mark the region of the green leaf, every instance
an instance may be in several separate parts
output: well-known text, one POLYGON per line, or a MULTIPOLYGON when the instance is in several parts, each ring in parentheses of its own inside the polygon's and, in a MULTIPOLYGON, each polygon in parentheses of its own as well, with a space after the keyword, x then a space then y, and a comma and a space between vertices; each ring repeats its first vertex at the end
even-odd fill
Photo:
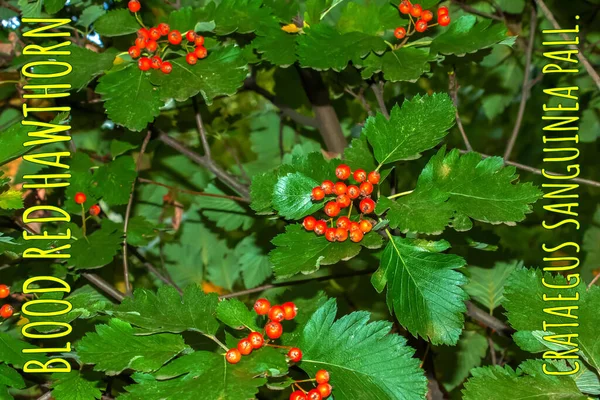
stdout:
POLYGON ((361 242, 355 243, 349 240, 342 242, 330 242, 323 236, 318 236, 303 229, 301 224, 286 225, 286 232, 276 236, 271 242, 278 247, 269 253, 269 258, 274 266, 273 270, 277 278, 287 278, 299 273, 308 274, 315 272, 323 265, 331 265, 343 260, 348 260, 358 255, 362 247, 373 249, 381 247, 382 243, 381 236, 374 232, 365 235, 361 242))
MULTIPOLYGON (((463 56, 468 53, 472 53, 492 46, 496 44, 508 40, 506 25, 499 23, 492 25, 492 19, 484 19, 478 22, 474 15, 464 15, 457 20, 452 22, 447 30, 435 38, 431 44, 431 54, 440 53, 446 55, 454 55, 463 56)), ((514 38, 506 42, 508 43, 513 42, 514 38)))
POLYGON ((100 35, 109 37, 114 36, 121 36, 137 32, 141 28, 132 13, 130 13, 128 9, 124 8, 110 11, 98 19, 94 25, 95 31, 100 35))
POLYGON ((496 3, 502 10, 503 11, 509 13, 518 14, 522 13, 525 7, 525 1, 523 0, 497 0, 496 3))
POLYGON ((369 323, 370 314, 364 311, 354 312, 335 321, 337 310, 335 300, 331 299, 314 313, 303 329, 297 345, 303 352, 303 358, 299 366, 312 377, 321 369, 326 368, 330 375, 330 384, 334 387, 333 394, 337 400, 364 399, 404 399, 408 400, 424 398, 427 391, 427 381, 417 359, 413 358, 414 350, 406 345, 406 339, 396 334, 390 334, 392 324, 386 320, 369 323))
POLYGON ((23 208, 23 204, 22 193, 18 190, 14 190, 10 189, 0 193, 0 209, 10 210, 11 209, 19 209, 23 208))
POLYGON ((439 348, 434 362, 438 380, 449 393, 461 384, 469 375, 470 369, 481 366, 481 361, 486 355, 488 348, 488 342, 486 337, 477 332, 471 331, 464 331, 455 347, 445 346, 439 348))
POLYGON ((113 158, 115 158, 129 151, 138 147, 136 144, 134 144, 124 141, 122 141, 115 139, 111 141, 110 146, 110 153, 113 158))
POLYGON ((102 397, 102 393, 99 387, 100 381, 98 380, 89 380, 82 374, 78 371, 72 371, 67 373, 57 373, 52 375, 52 397, 58 400, 84 400, 99 399, 102 397))
POLYGON ((21 16, 25 18, 40 18, 42 15, 42 1, 38 0, 31 2, 27 0, 18 0, 18 4, 21 11, 21 16))
POLYGON ((103 200, 110 205, 123 205, 128 203, 133 181, 137 178, 136 166, 132 156, 123 156, 117 158, 109 163, 100 166, 94 174, 91 182, 94 187, 97 194, 102 196, 103 200))
POLYGON ((278 180, 278 175, 274 172, 265 172, 267 173, 258 174, 254 176, 250 187, 251 201, 250 207, 259 215, 269 214, 273 214, 273 206, 272 202, 273 198, 273 190, 278 180))
MULTIPOLYGON (((117 71, 110 72, 100 78, 95 90, 102 98, 108 116, 116 123, 124 126, 133 131, 141 131, 160 113, 159 109, 163 106, 160 90, 151 84, 146 72, 140 70, 136 64, 131 64, 126 67, 117 71)), ((103 18, 109 17, 109 13, 103 18)), ((173 87, 178 86, 174 82, 173 87)))
POLYGON ((76 25, 81 26, 86 28, 95 22, 95 21, 106 13, 105 9, 99 5, 92 5, 84 9, 77 22, 76 25))
POLYGON ((230 46, 228 47, 220 47, 210 51, 207 57, 193 66, 188 64, 183 57, 172 60, 173 69, 171 73, 167 75, 158 71, 153 71, 150 79, 153 84, 161 87, 160 96, 164 101, 173 98, 178 101, 184 101, 200 93, 208 104, 212 104, 212 100, 218 96, 233 96, 241 86, 248 72, 247 64, 238 47, 230 46))
POLYGON ((431 69, 428 63, 434 59, 427 48, 403 47, 400 49, 392 51, 387 51, 381 55, 375 54, 369 54, 366 58, 362 59, 358 58, 353 60, 354 65, 361 69, 361 76, 366 80, 376 73, 383 72, 385 80, 393 82, 404 81, 414 82, 431 69))
POLYGON ((77 344, 77 353, 84 364, 94 364, 94 371, 104 371, 108 375, 118 375, 126 369, 131 369, 143 372, 152 372, 158 370, 161 366, 184 350, 185 344, 181 336, 170 334, 159 334, 144 336, 135 336, 133 328, 126 322, 116 319, 111 319, 108 325, 96 325, 96 332, 88 333, 77 344))
POLYGON ((64 0, 44 0, 44 7, 47 13, 51 15, 57 13, 61 10, 62 10, 65 5, 66 1, 64 0))
POLYGON ((126 298, 115 310, 113 314, 120 319, 141 328, 145 331, 151 333, 163 332, 178 333, 186 331, 194 331, 213 336, 219 328, 219 324, 215 317, 218 300, 216 294, 206 294, 196 285, 189 285, 184 291, 183 298, 173 287, 165 285, 159 288, 156 294, 150 290, 144 289, 136 290, 133 297, 126 298))
MULTIPOLYGON (((213 197, 197 196, 195 202, 200 210, 202 210, 202 214, 211 221, 215 222, 217 226, 227 231, 231 231, 239 229, 248 230, 254 222, 254 218, 248 215, 248 211, 240 205, 239 201, 231 199, 213 197)), ((227 195, 213 184, 209 184, 204 192, 209 194, 222 195, 227 195)))
POLYGON ((228 299, 230 300, 225 300, 219 303, 217 309, 217 318, 227 325, 235 329, 242 329, 247 328, 253 331, 261 330, 256 323, 256 314, 247 308, 245 304, 236 299, 228 299))
POLYGON ((261 30, 263 28, 278 27, 277 21, 271 14, 271 9, 267 7, 263 7, 262 0, 226 0, 220 2, 211 18, 214 19, 216 27, 214 32, 218 35, 228 35, 234 32, 241 33, 250 33, 261 30))
POLYGON ((324 206, 324 201, 314 202, 311 197, 311 192, 313 188, 320 185, 317 181, 306 176, 300 173, 293 173, 279 178, 274 188, 273 197, 273 205, 280 215, 288 219, 299 219, 320 210, 324 206))
POLYGON ((71 256, 68 260, 68 266, 73 266, 76 270, 100 268, 110 263, 121 247, 123 233, 121 224, 117 224, 107 219, 103 219, 101 228, 86 237, 79 237, 76 241, 72 243, 70 251, 71 256))
POLYGON ((38 349, 40 348, 27 342, 18 339, 4 332, 0 332, 0 359, 3 363, 11 365, 16 368, 22 369, 23 367, 28 361, 33 360, 44 362, 48 359, 42 353, 23 353, 23 349, 38 349))
POLYGON ((264 32, 264 36, 258 36, 252 43, 254 47, 262 56, 262 58, 277 66, 286 67, 295 63, 297 59, 296 52, 296 35, 288 33, 276 27, 264 32))
POLYGON ((272 275, 272 265, 266 253, 259 247, 255 243, 256 237, 254 235, 245 237, 236 247, 235 250, 238 260, 238 264, 242 274, 244 285, 248 289, 256 287, 262 283, 272 275))
POLYGON ((0 386, 6 386, 11 387, 17 389, 24 389, 26 386, 25 382, 23 378, 16 370, 5 364, 0 363, 0 386))
POLYGON ((598 245, 600 242, 600 205, 597 205, 595 213, 594 213, 591 226, 585 231, 583 238, 582 248, 586 254, 583 262, 582 269, 583 275, 585 279, 593 279, 595 270, 600 266, 600 249, 598 245))
POLYGON ((510 263, 497 262, 493 268, 483 268, 472 266, 467 267, 470 277, 465 289, 469 296, 487 308, 492 313, 496 308, 500 306, 504 298, 503 294, 505 282, 515 268, 522 266, 522 262, 514 261, 510 263))
POLYGON ((148 221, 142 216, 136 216, 131 218, 129 222, 127 234, 127 244, 134 246, 145 246, 149 244, 158 234, 153 224, 148 221))
POLYGON ((441 253, 451 246, 445 241, 436 242, 390 236, 390 240, 382 255, 380 269, 375 274, 373 279, 379 279, 374 285, 379 292, 387 282, 388 287, 386 299, 390 311, 395 313, 398 320, 405 328, 415 336, 420 336, 434 344, 456 344, 463 328, 464 318, 463 314, 466 310, 465 301, 468 297, 462 287, 466 282, 466 277, 456 270, 465 264, 464 258, 454 255, 441 253))

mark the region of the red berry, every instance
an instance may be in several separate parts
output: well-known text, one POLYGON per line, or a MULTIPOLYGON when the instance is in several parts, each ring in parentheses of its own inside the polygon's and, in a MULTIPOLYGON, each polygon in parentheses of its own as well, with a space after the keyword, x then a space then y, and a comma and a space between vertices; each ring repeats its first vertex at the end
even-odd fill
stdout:
POLYGON ((208 53, 206 48, 203 46, 199 46, 195 49, 194 53, 198 59, 202 59, 206 58, 208 53))
POLYGON ((264 343, 264 339, 262 334, 258 332, 253 332, 249 334, 248 339, 252 345, 253 349, 258 349, 262 347, 264 343))
POLYGON ((294 362, 299 362, 302 358, 302 353, 300 349, 296 347, 292 347, 287 354, 290 360, 294 362))
POLYGON ((283 328, 281 324, 280 323, 275 321, 270 321, 272 322, 267 323, 265 327, 265 332, 267 336, 271 339, 277 339, 281 336, 283 332, 283 328))
POLYGON ((169 34, 170 29, 169 25, 165 23, 160 23, 157 27, 161 35, 161 36, 165 36, 169 34))
POLYGON ((143 38, 140 37, 135 40, 135 46, 139 48, 140 50, 145 48, 147 43, 149 39, 143 38))
POLYGON ((158 45, 156 41, 154 40, 149 40, 146 44, 146 48, 148 51, 152 53, 156 51, 158 47, 158 45))
POLYGON ((10 294, 10 290, 8 286, 3 284, 1 285, 0 286, 0 299, 2 299, 7 298, 10 294))
POLYGON ((321 187, 324 190, 326 195, 332 194, 334 189, 334 184, 333 182, 329 180, 326 180, 322 182, 321 187))
POLYGON ((290 396, 289 400, 307 400, 307 398, 303 391, 297 390, 295 390, 290 396))
POLYGON ((370 195, 373 191, 373 185, 369 182, 368 181, 361 183, 361 184, 359 188, 360 189, 360 193, 362 196, 366 196, 370 195))
POLYGON ((336 225, 338 228, 349 229, 351 221, 350 221, 348 217, 342 216, 337 220, 336 225))
POLYGON ((245 338, 245 339, 240 340, 237 345, 237 348, 239 352, 243 355, 248 355, 252 352, 253 348, 252 344, 249 339, 245 338))
POLYGON ((365 198, 360 202, 359 207, 360 209, 363 214, 369 214, 373 212, 375 207, 375 202, 370 198, 365 198))
POLYGON ((350 197, 346 194, 343 194, 338 196, 337 197, 336 201, 340 208, 345 208, 349 207, 352 201, 350 197))
POLYGON ((137 0, 130 0, 128 3, 128 7, 131 12, 135 13, 137 12, 141 9, 141 5, 139 1, 137 0))
POLYGON ((317 222, 315 218, 311 216, 307 216, 303 221, 303 227, 308 231, 313 231, 315 228, 316 222, 317 222))
POLYGON ((345 194, 347 191, 347 187, 345 183, 343 182, 336 182, 334 186, 334 188, 333 192, 337 195, 345 194))
POLYGON ((332 390, 332 386, 328 383, 322 383, 317 386, 317 390, 323 398, 325 398, 329 396, 331 394, 332 390))
POLYGON ((351 222, 349 227, 349 231, 352 232, 358 230, 360 230, 360 226, 358 222, 351 222))
POLYGON ((325 212, 328 216, 332 217, 336 217, 340 212, 340 207, 337 203, 332 201, 333 202, 328 202, 325 206, 325 212))
POLYGON ((198 59, 195 55, 194 53, 188 53, 186 56, 186 62, 191 65, 197 64, 196 63, 198 59))
POLYGON ((195 32, 190 30, 191 31, 186 32, 186 39, 190 42, 194 42, 196 36, 195 32))
POLYGON ((155 40, 155 41, 159 39, 160 39, 161 35, 160 30, 157 28, 151 28, 149 31, 149 33, 150 39, 155 40))
POLYGON ((194 40, 194 45, 197 46, 203 46, 205 42, 205 38, 204 37, 200 35, 196 35, 196 36, 194 40))
POLYGON ((176 30, 174 30, 170 32, 168 36, 168 40, 171 44, 176 45, 180 44, 182 40, 182 38, 180 32, 176 30))
POLYGON ((366 220, 361 220, 359 224, 360 228, 360 231, 364 232, 362 233, 367 233, 371 231, 372 227, 372 225, 370 221, 366 220))
POLYGON ((358 182, 362 182, 366 180, 367 178, 367 174, 365 170, 363 169, 358 169, 354 171, 353 176, 354 180, 358 182))
POLYGON ((325 232, 325 236, 328 241, 333 242, 336 240, 336 228, 327 228, 325 232))
POLYGON ((0 308, 0 315, 1 317, 6 319, 11 317, 12 316, 14 312, 14 308, 10 305, 6 304, 0 308))
POLYGON ((421 5, 417 4, 416 4, 414 5, 413 5, 411 10, 410 13, 413 17, 417 18, 421 16, 422 10, 423 12, 421 5))
POLYGON ((235 348, 228 350, 225 357, 226 357, 227 362, 231 363, 232 364, 237 364, 241 359, 241 354, 239 350, 235 348))
POLYGON ((403 27, 397 27, 394 32, 394 36, 398 39, 403 39, 406 35, 406 29, 403 27))
POLYGON ((138 38, 149 39, 149 30, 145 28, 140 28, 137 32, 137 36, 138 38))
POLYGON ((317 389, 311 389, 307 394, 307 399, 310 400, 322 400, 322 397, 317 389))
POLYGON ((427 22, 421 19, 415 23, 415 30, 418 32, 423 32, 427 29, 428 25, 427 22))
POLYGON ((426 10, 422 12, 421 19, 422 19, 427 22, 431 21, 433 18, 433 14, 430 10, 426 10))
POLYGON ((166 74, 170 74, 172 70, 172 65, 170 62, 166 61, 164 62, 163 62, 160 69, 161 71, 162 72, 166 74))
POLYGON ((141 54, 141 53, 140 49, 136 46, 133 46, 129 48, 128 52, 130 56, 134 59, 138 58, 141 54))
POLYGON ((327 224, 326 221, 322 220, 319 220, 315 225, 314 232, 319 236, 324 234, 327 228, 327 224))
POLYGON ((101 208, 96 204, 91 207, 89 211, 90 215, 94 216, 98 216, 101 212, 101 208))
POLYGON ((356 243, 359 242, 363 239, 364 235, 362 231, 358 230, 352 230, 351 232, 350 230, 349 236, 351 241, 356 243))
POLYGON ((349 178, 351 174, 351 170, 349 166, 345 164, 340 164, 336 169, 335 173, 338 179, 345 180, 349 178))
POLYGON ((277 305, 272 307, 271 308, 268 313, 268 318, 272 321, 276 322, 280 322, 284 320, 285 318, 285 313, 282 307, 277 305))
POLYGON ((410 3, 406 1, 402 1, 402 2, 399 6, 399 11, 403 14, 409 14, 412 8, 412 7, 410 3))
POLYGON ((151 59, 151 68, 154 69, 160 69, 161 65, 162 65, 162 61, 160 57, 155 55, 151 59))
POLYGON ((318 370, 315 376, 316 382, 320 384, 323 383, 328 383, 330 379, 330 376, 327 370, 318 370))
POLYGON ((368 174, 368 180, 371 184, 375 185, 379 183, 380 179, 380 175, 379 172, 375 171, 373 171, 368 174))
POLYGON ((316 201, 322 200, 325 196, 326 192, 320 187, 315 187, 314 189, 313 187, 311 194, 311 198, 316 201))
POLYGON ((446 14, 447 15, 442 15, 438 17, 438 22, 440 26, 445 26, 449 25, 451 21, 450 16, 446 14))
POLYGON ((292 320, 296 317, 297 313, 297 309, 296 305, 292 302, 287 302, 281 305, 284 311, 284 319, 287 320, 292 320))
POLYGON ((345 241, 348 237, 348 232, 346 229, 340 228, 336 228, 335 233, 335 237, 336 241, 342 242, 345 241))
POLYGON ((254 307, 255 312, 259 315, 267 315, 271 307, 270 303, 267 299, 261 298, 255 302, 254 307))
POLYGON ((80 192, 77 192, 75 195, 74 200, 76 204, 82 204, 86 202, 87 197, 84 193, 80 192))
POLYGON ((359 197, 360 193, 360 191, 358 187, 354 185, 349 185, 347 188, 347 193, 350 198, 351 199, 355 199, 359 197))
POLYGON ((449 15, 449 11, 447 7, 445 6, 440 6, 437 11, 438 17, 444 15, 449 15))
POLYGON ((141 57, 138 62, 138 66, 140 70, 145 71, 149 70, 151 67, 151 60, 147 57, 141 57))

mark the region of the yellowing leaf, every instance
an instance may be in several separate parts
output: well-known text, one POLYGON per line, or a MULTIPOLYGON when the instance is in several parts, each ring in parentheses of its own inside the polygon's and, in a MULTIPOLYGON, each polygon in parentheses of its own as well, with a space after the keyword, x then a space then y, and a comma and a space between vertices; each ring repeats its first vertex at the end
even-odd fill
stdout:
POLYGON ((282 27, 280 28, 284 31, 288 33, 297 33, 301 31, 301 27, 300 29, 296 24, 292 23, 282 27))

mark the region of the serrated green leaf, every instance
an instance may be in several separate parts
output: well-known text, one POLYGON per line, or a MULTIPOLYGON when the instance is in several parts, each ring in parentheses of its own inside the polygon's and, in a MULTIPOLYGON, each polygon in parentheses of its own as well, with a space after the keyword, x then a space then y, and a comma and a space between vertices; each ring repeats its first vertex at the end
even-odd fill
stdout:
MULTIPOLYGON (((239 229, 244 230, 248 230, 254 222, 254 218, 248 215, 247 209, 241 206, 239 201, 223 198, 199 196, 194 200, 204 216, 221 228, 227 231, 231 231, 239 229)), ((213 184, 209 184, 204 192, 209 194, 222 195, 227 195, 213 184)))
POLYGON ((122 156, 98 168, 94 174, 91 183, 96 193, 102 196, 102 198, 108 205, 123 205, 128 203, 133 181, 136 179, 137 175, 135 162, 131 156, 122 156))
POLYGON ((40 18, 42 15, 42 0, 37 0, 30 2, 27 0, 18 0, 18 4, 21 11, 21 16, 24 18, 40 18))
POLYGON ((462 287, 466 282, 466 277, 456 270, 465 264, 464 258, 454 255, 441 253, 451 247, 447 241, 432 242, 424 240, 406 239, 392 236, 382 255, 379 273, 375 275, 379 280, 375 286, 380 291, 383 283, 387 283, 387 303, 390 311, 395 313, 398 320, 405 328, 415 336, 420 336, 436 344, 456 344, 460 335, 464 324, 465 301, 468 297, 462 287))
POLYGON ((19 209, 23 208, 23 204, 22 193, 18 190, 14 190, 10 189, 0 193, 0 209, 10 210, 13 209, 19 209))
POLYGON ((48 359, 43 353, 35 352, 37 353, 23 353, 23 349, 38 349, 40 348, 27 342, 18 339, 4 332, 0 332, 0 359, 3 363, 11 365, 16 368, 22 369, 23 367, 28 361, 33 360, 44 362, 48 359))
POLYGON ((273 197, 273 205, 280 215, 288 219, 298 219, 314 213, 322 208, 324 204, 324 200, 318 201, 313 201, 311 194, 313 188, 320 185, 320 183, 300 173, 296 172, 279 178, 274 188, 273 197))
POLYGON ((72 371, 67 373, 57 373, 52 376, 52 397, 58 400, 84 400, 99 399, 102 397, 102 393, 99 387, 100 385, 100 381, 86 379, 86 377, 78 371, 72 371))
POLYGON ((297 61, 296 50, 296 43, 297 35, 288 33, 276 27, 263 31, 264 35, 258 37, 252 42, 255 48, 262 56, 262 58, 277 66, 285 67, 293 64, 297 61))
POLYGON ((382 55, 374 54, 370 54, 364 59, 358 58, 353 60, 354 65, 361 69, 361 75, 363 79, 367 79, 379 72, 383 72, 385 80, 393 82, 404 81, 414 82, 430 69, 429 62, 433 60, 428 48, 403 47, 401 49, 392 51, 386 51, 382 55))
POLYGON ((127 244, 134 246, 145 246, 158 235, 154 225, 147 220, 142 216, 135 216, 129 220, 127 235, 127 244))
POLYGON ((488 342, 486 337, 477 332, 471 331, 464 331, 455 347, 445 346, 439 348, 436 355, 434 363, 438 381, 443 385, 445 389, 449 392, 453 390, 461 384, 469 375, 469 371, 475 367, 479 367, 488 350, 488 342))
POLYGON ((76 25, 85 27, 86 28, 93 24, 97 19, 106 14, 106 10, 102 6, 98 5, 92 5, 84 9, 77 22, 76 25))
POLYGON ((109 37, 127 35, 135 32, 140 29, 140 26, 131 12, 125 8, 113 10, 108 12, 97 20, 94 25, 95 31, 100 35, 109 37))
POLYGON ((117 224, 107 219, 103 219, 101 228, 86 237, 80 237, 73 242, 69 251, 71 257, 67 259, 68 265, 74 267, 75 270, 100 268, 110 263, 121 247, 123 233, 121 224, 117 224))
POLYGON ((261 330, 256 323, 256 314, 247 308, 245 304, 236 299, 230 299, 219 302, 216 313, 218 319, 227 325, 235 329, 242 329, 247 328, 253 331, 261 330))
POLYGON ((215 22, 216 27, 214 32, 218 35, 228 35, 234 32, 241 33, 250 33, 267 28, 278 27, 277 21, 275 17, 271 15, 271 9, 267 7, 263 7, 262 0, 226 0, 221 2, 214 11, 214 13, 211 17, 215 22))
POLYGON ((44 0, 44 7, 47 13, 51 15, 58 13, 58 12, 64 8, 66 1, 64 0, 44 0))
POLYGON ((251 198, 252 200, 250 206, 258 215, 271 214, 273 213, 273 206, 272 202, 273 196, 273 189, 277 182, 278 178, 277 174, 274 172, 265 172, 267 173, 258 174, 253 177, 250 189, 251 198))
POLYGON ((474 299, 484 306, 492 313, 502 302, 504 298, 503 294, 505 282, 515 268, 522 266, 522 262, 514 261, 510 263, 497 262, 493 268, 483 268, 472 266, 467 267, 469 274, 469 281, 465 287, 466 292, 474 299))
POLYGON ((11 387, 17 389, 24 389, 26 386, 25 382, 23 378, 16 370, 5 364, 0 363, 0 386, 6 386, 11 387))
POLYGON ((244 285, 248 289, 253 288, 259 285, 272 275, 272 265, 266 253, 259 247, 255 243, 256 237, 254 235, 245 237, 236 247, 235 251, 242 274, 244 285))
POLYGON ((116 319, 111 319, 108 325, 96 325, 96 332, 87 333, 77 344, 77 352, 83 363, 88 364, 94 364, 94 371, 104 371, 108 375, 117 375, 126 369, 144 372, 152 372, 157 370, 168 361, 180 353, 186 348, 182 336, 170 334, 159 334, 143 336, 135 336, 133 328, 126 322, 116 319))

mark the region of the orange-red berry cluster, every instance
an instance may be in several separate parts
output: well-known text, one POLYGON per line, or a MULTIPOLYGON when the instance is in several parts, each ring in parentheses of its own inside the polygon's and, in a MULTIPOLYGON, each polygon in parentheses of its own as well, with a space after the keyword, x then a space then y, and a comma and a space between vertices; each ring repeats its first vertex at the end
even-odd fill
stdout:
MULTIPOLYGON (((14 309, 11 305, 7 304, 4 304, 0 309, 0 316, 5 319, 9 318, 13 315, 14 311, 14 309)), ((7 285, 1 284, 0 287, 0 299, 4 299, 8 297, 10 294, 10 289, 7 285)))
MULTIPOLYGON (((312 189, 311 198, 316 201, 321 200, 330 195, 335 195, 336 199, 326 203, 324 211, 331 218, 337 217, 343 208, 350 207, 355 199, 361 199, 358 208, 363 215, 373 213, 376 203, 370 198, 375 186, 380 182, 380 174, 376 170, 368 173, 363 169, 357 169, 353 173, 348 165, 342 164, 336 168, 336 177, 341 180, 335 183, 329 180, 323 181, 321 185, 312 189), (350 178, 351 175, 358 185, 347 185, 344 181, 350 178)), ((324 235, 328 241, 345 241, 349 237, 352 242, 360 242, 366 233, 371 232, 372 224, 368 219, 362 219, 358 222, 351 221, 349 217, 343 216, 337 219, 335 226, 328 227, 326 220, 318 220, 312 216, 308 216, 303 221, 304 228, 309 231, 313 231, 318 235, 324 235)))
MULTIPOLYGON (((87 199, 87 195, 81 192, 77 192, 74 197, 74 200, 76 204, 80 204, 81 205, 85 203, 87 199)), ((89 210, 90 215, 94 216, 98 216, 101 212, 101 209, 99 205, 95 204, 95 205, 91 206, 89 210)))
POLYGON ((317 387, 307 392, 303 390, 297 383, 296 386, 300 389, 293 392, 290 396, 289 400, 319 400, 327 398, 332 393, 332 387, 329 383, 330 377, 328 371, 324 370, 320 370, 316 373, 314 381, 317 383, 317 387))
POLYGON ((403 39, 407 36, 411 36, 415 32, 425 32, 428 28, 439 24, 441 26, 445 26, 449 25, 451 21, 448 8, 444 6, 439 7, 437 11, 437 23, 429 25, 433 18, 433 12, 429 10, 424 10, 420 4, 413 4, 408 0, 403 0, 398 7, 400 12, 406 15, 410 15, 410 20, 408 30, 403 27, 396 28, 393 35, 398 39, 403 39), (416 22, 412 17, 417 18, 416 22), (412 29, 414 25, 414 31, 412 29))

